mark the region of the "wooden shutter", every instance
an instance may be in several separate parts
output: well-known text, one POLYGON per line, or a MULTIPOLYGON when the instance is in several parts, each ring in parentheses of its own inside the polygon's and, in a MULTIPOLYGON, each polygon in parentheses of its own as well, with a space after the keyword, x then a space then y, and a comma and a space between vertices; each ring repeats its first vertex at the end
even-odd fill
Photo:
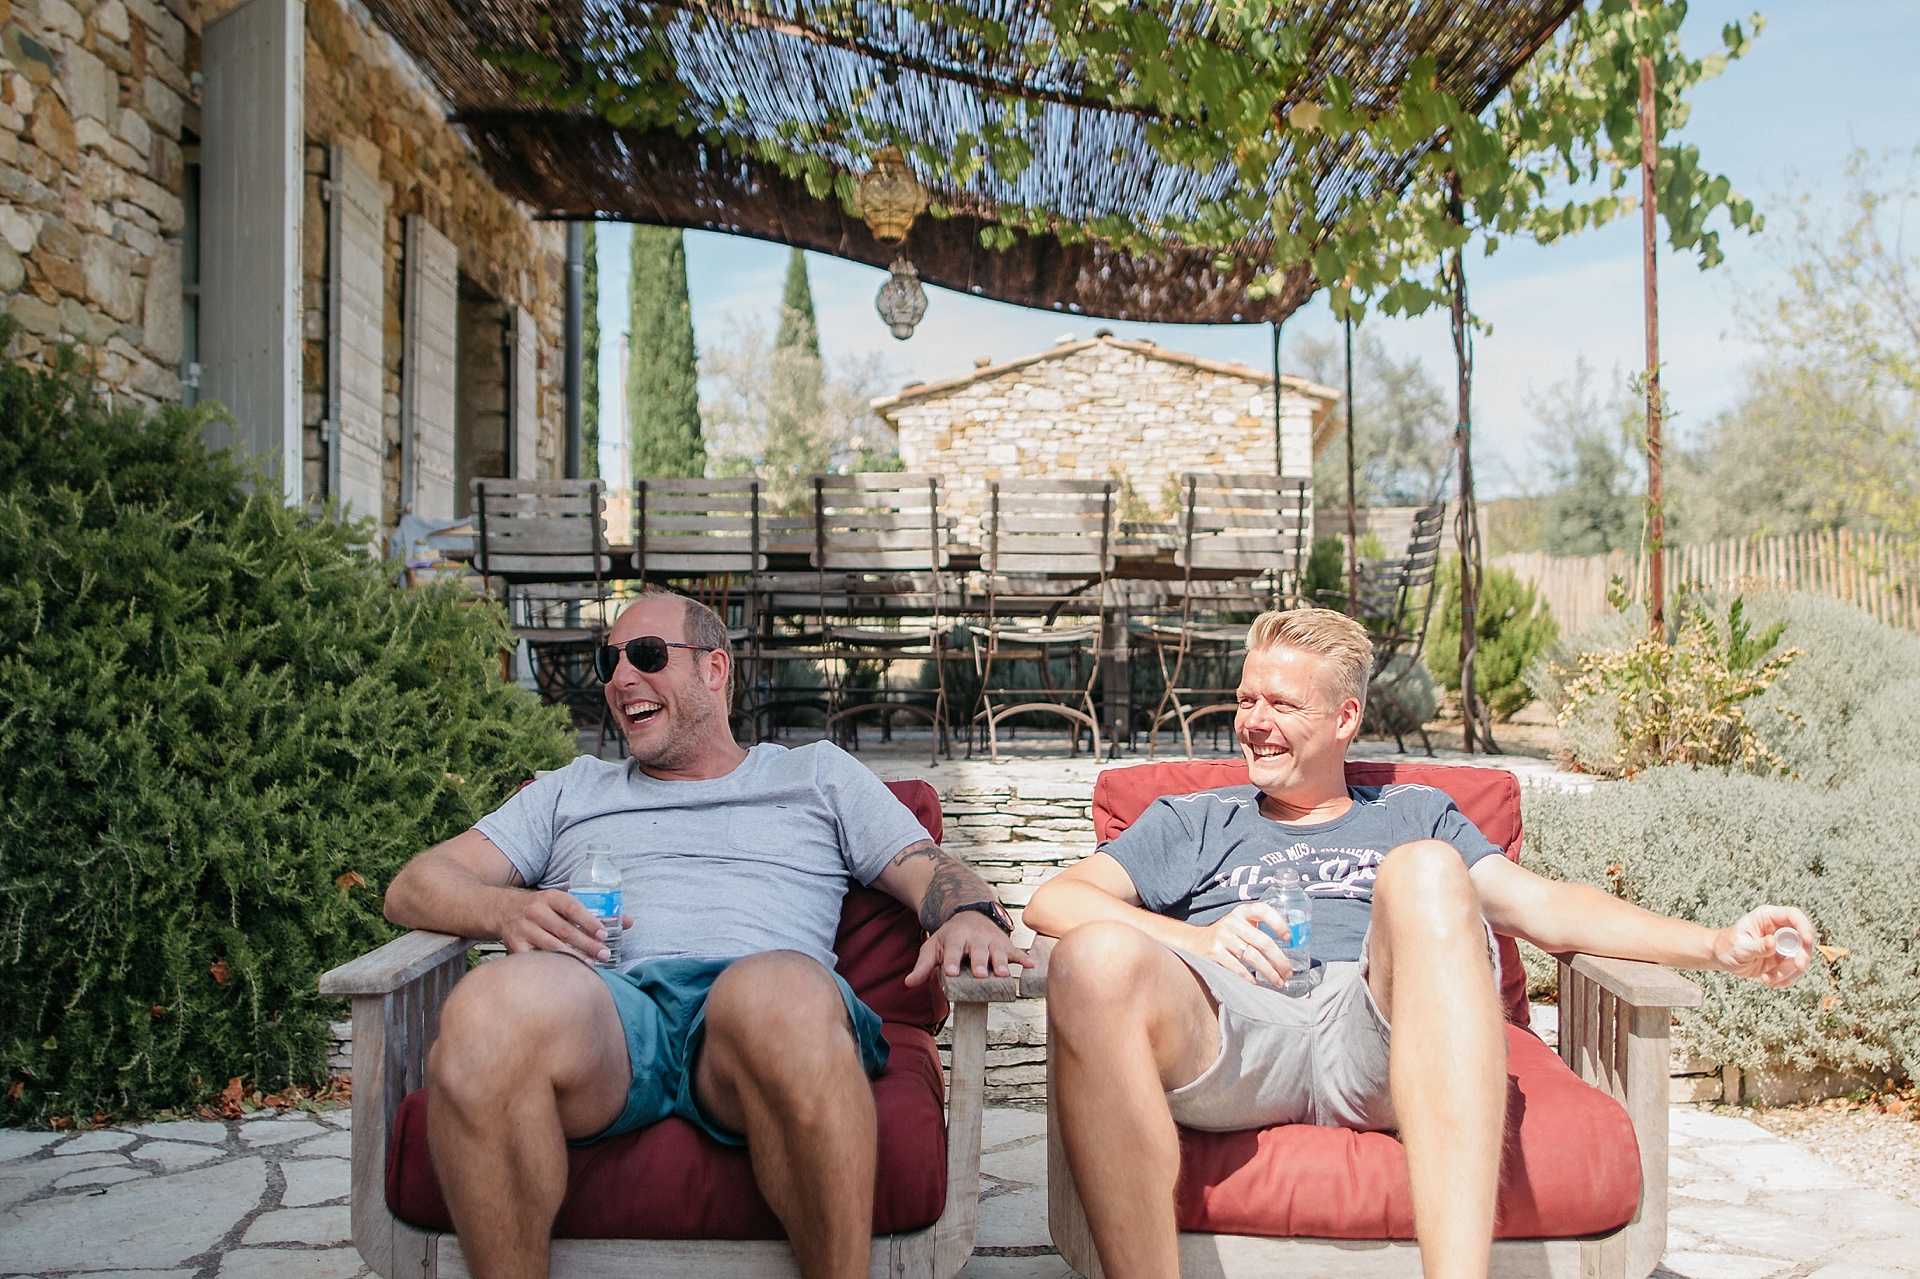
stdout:
POLYGON ((329 327, 330 490, 345 518, 382 517, 384 433, 382 413, 383 363, 385 192, 376 175, 347 146, 334 145, 331 165, 329 327))
POLYGON ((257 459, 278 482, 288 503, 302 500, 304 461, 302 412, 300 227, 303 198, 303 126, 304 10, 299 0, 248 0, 206 24, 202 42, 200 311, 201 398, 217 399, 231 411, 234 422, 211 424, 208 439, 217 446, 236 445, 257 459))
POLYGON ((403 512, 437 520, 452 520, 455 515, 457 253, 451 241, 418 214, 408 216, 406 238, 403 379, 403 512))
POLYGON ((509 399, 510 476, 515 479, 538 479, 538 334, 533 318, 525 308, 516 306, 511 309, 509 399))

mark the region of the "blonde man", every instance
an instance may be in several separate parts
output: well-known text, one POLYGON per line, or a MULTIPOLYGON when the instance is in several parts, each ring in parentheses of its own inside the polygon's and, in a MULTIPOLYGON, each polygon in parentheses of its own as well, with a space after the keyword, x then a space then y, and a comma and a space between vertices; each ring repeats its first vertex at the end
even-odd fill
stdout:
POLYGON ((1592 888, 1546 880, 1510 863, 1439 791, 1421 786, 1347 787, 1343 761, 1361 723, 1372 653, 1366 630, 1339 613, 1314 609, 1261 615, 1250 630, 1234 725, 1253 784, 1157 800, 1130 829, 1041 888, 1024 916, 1036 931, 1061 938, 1050 963, 1049 1001, 1056 1115, 1103 1267, 1111 1279, 1178 1275, 1174 1196, 1179 1156, 1176 1124, 1219 1132, 1301 1122, 1398 1132, 1407 1152, 1416 1226, 1428 1279, 1487 1275, 1505 1111, 1505 1051, 1492 930, 1520 937, 1551 951, 1573 950, 1739 974, 1781 987, 1798 978, 1807 960, 1776 955, 1773 933, 1789 925, 1811 939, 1811 924, 1798 909, 1762 905, 1723 930, 1654 915, 1592 888), (1301 872, 1314 903, 1314 978, 1305 994, 1282 993, 1288 961, 1261 923, 1286 928, 1258 898, 1280 867, 1301 872))

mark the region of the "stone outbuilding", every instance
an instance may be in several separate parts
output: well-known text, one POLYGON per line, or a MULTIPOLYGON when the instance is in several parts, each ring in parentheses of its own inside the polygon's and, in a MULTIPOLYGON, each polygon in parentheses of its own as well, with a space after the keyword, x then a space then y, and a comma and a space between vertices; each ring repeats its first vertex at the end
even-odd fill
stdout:
POLYGON ((0 0, 0 308, 24 326, 9 355, 39 361, 56 343, 77 342, 91 358, 102 391, 141 404, 218 399, 233 415, 211 435, 254 453, 289 501, 315 509, 329 499, 390 529, 406 514, 441 521, 464 514, 472 476, 559 476, 565 463, 565 317, 568 233, 496 189, 424 73, 354 0, 0 0))
POLYGON ((969 375, 932 384, 913 384, 871 405, 896 431, 904 469, 940 473, 948 483, 947 505, 960 541, 977 539, 989 480, 1054 477, 1121 480, 1123 519, 1170 518, 1179 475, 1188 471, 1274 474, 1311 481, 1314 455, 1335 436, 1337 391, 1283 374, 1277 459, 1272 373, 1161 348, 1152 342, 1122 340, 1101 329, 1092 340, 1066 341, 1037 353, 1002 363, 985 360, 969 375))

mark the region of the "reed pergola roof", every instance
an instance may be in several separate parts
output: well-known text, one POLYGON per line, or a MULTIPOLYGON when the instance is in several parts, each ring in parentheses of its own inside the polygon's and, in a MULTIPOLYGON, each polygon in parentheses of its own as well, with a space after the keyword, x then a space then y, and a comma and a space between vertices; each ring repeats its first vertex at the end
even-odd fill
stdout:
MULTIPOLYGON (((1103 243, 1021 234, 1009 249, 983 248, 980 233, 1003 204, 1050 209, 1082 222, 1122 211, 1145 223, 1186 216, 1241 181, 1230 164, 1204 171, 1163 160, 1147 138, 1153 114, 1090 94, 1081 66, 1058 56, 1033 65, 1022 49, 1051 35, 1039 0, 962 0, 971 12, 1004 23, 1009 37, 999 49, 937 20, 917 21, 904 6, 844 0, 367 0, 375 17, 425 69, 465 127, 496 184, 547 217, 625 220, 754 236, 880 266, 904 254, 929 283, 1013 303, 1118 319, 1212 323, 1281 320, 1314 292, 1307 268, 1294 268, 1280 292, 1255 299, 1246 290, 1271 258, 1271 234, 1260 228, 1228 245, 1167 244, 1149 257, 1130 256, 1103 243), (773 166, 707 139, 790 137, 793 124, 819 124, 857 100, 917 141, 944 150, 1006 116, 1008 99, 1024 101, 1033 162, 1013 176, 986 165, 957 187, 927 184, 951 217, 921 216, 902 245, 882 245, 830 195, 823 200, 773 166), (613 65, 650 51, 671 67, 686 101, 681 130, 617 128, 594 114, 530 107, 521 81, 482 51, 590 49, 613 65)), ((1580 0, 1275 0, 1272 22, 1302 34, 1309 65, 1294 87, 1294 102, 1316 102, 1330 75, 1346 77, 1359 104, 1390 101, 1414 60, 1432 54, 1441 85, 1470 110, 1485 107, 1580 0)), ((1277 168, 1307 162, 1328 208, 1351 196, 1391 198, 1409 181, 1419 152, 1386 153, 1357 142, 1281 156, 1277 168)), ((1199 0, 1172 12, 1175 34, 1218 40, 1210 2, 1199 0)), ((807 147, 841 172, 864 172, 868 155, 830 140, 807 147)))

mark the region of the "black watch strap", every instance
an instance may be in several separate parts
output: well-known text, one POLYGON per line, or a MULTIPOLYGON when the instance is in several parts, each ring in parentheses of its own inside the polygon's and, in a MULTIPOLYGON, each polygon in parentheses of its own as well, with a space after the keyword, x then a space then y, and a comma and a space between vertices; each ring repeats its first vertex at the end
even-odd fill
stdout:
POLYGON ((948 915, 948 921, 962 913, 972 912, 984 915, 1011 937, 1014 930, 1013 921, 1004 908, 996 901, 981 901, 960 906, 948 915))

